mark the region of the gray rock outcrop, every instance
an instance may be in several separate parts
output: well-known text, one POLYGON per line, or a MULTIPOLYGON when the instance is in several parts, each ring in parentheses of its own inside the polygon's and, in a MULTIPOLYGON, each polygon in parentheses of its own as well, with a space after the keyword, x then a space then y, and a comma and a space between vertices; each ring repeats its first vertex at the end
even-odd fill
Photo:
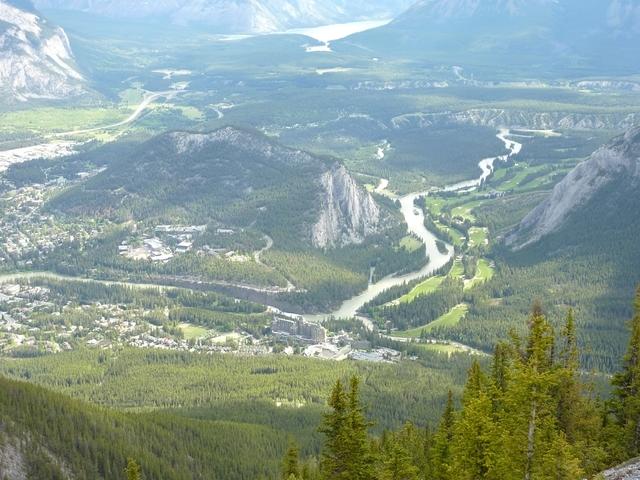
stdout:
POLYGON ((640 459, 636 459, 620 466, 610 469, 602 473, 603 480, 640 480, 640 459))
POLYGON ((640 184, 640 127, 635 127, 596 151, 586 160, 575 167, 553 190, 550 196, 523 219, 516 232, 507 238, 507 243, 516 249, 522 248, 561 228, 570 215, 584 207, 603 189, 616 182, 620 182, 620 187, 632 191, 640 184))
POLYGON ((355 180, 341 164, 335 164, 330 170, 323 174, 320 180, 322 191, 320 218, 314 226, 312 232, 313 245, 322 248, 342 246, 362 242, 365 237, 378 231, 380 225, 381 213, 379 208, 369 193, 357 184, 355 180))
POLYGON ((35 12, 19 8, 7 0, 0 0, 0 93, 4 96, 3 100, 8 102, 25 101, 32 99, 61 99, 85 93, 84 78, 75 65, 69 41, 65 33, 61 28, 52 26, 35 12))

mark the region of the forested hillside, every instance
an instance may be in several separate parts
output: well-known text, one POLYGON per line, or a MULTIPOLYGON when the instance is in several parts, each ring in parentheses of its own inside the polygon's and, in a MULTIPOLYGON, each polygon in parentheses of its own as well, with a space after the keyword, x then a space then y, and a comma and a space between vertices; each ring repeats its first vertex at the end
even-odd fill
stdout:
POLYGON ((359 397, 359 379, 353 376, 347 389, 338 380, 328 400, 330 411, 326 413, 320 428, 326 438, 319 464, 315 460, 299 462, 295 446, 290 447, 284 463, 284 479, 392 479, 415 480, 422 478, 445 480, 468 479, 552 479, 577 480, 591 477, 608 467, 640 454, 640 290, 638 290, 629 344, 622 370, 613 377, 613 395, 604 401, 594 397, 591 384, 584 383, 580 370, 575 321, 570 311, 561 332, 555 332, 537 305, 528 321, 528 334, 497 345, 490 369, 484 369, 476 362, 471 367, 459 407, 451 394, 438 428, 434 431, 408 423, 400 430, 372 438, 368 433, 371 425, 359 397))
MULTIPOLYGON (((416 480, 422 478, 443 480, 466 479, 545 479, 580 480, 640 453, 640 354, 640 289, 636 298, 628 350, 621 371, 613 377, 611 398, 599 401, 579 369, 575 319, 570 311, 561 331, 555 332, 537 305, 530 316, 527 335, 498 344, 489 366, 471 362, 467 382, 461 395, 450 390, 440 407, 430 404, 428 412, 444 411, 439 423, 429 422, 425 416, 405 422, 380 418, 379 408, 388 408, 400 398, 411 398, 409 405, 429 401, 429 386, 411 381, 385 400, 380 395, 400 372, 386 369, 344 369, 342 378, 351 378, 346 388, 341 380, 336 383, 325 407, 302 415, 295 408, 275 409, 262 405, 263 412, 220 404, 221 411, 175 408, 169 411, 125 411, 116 390, 95 400, 120 406, 117 410, 73 399, 37 386, 4 378, 0 379, 0 469, 10 479, 25 478, 121 478, 139 468, 144 478, 308 479, 416 480), (302 453, 296 445, 304 441, 302 453)), ((45 363, 7 365, 3 371, 65 391, 95 395, 102 387, 85 387, 98 380, 101 367, 107 365, 107 374, 122 378, 120 368, 128 366, 100 354, 96 367, 82 375, 60 376, 70 368, 59 362, 51 369, 45 363), (47 371, 59 373, 47 381, 47 371)), ((140 405, 172 402, 147 389, 136 388, 134 378, 124 397, 139 398, 140 405)), ((176 354, 147 353, 148 360, 176 368, 176 354)), ((251 374, 269 378, 288 363, 280 361, 271 369, 262 366, 251 374)), ((183 354, 184 371, 203 361, 183 354)), ((204 399, 192 388, 194 406, 204 399)), ((160 370, 146 379, 163 377, 160 370)), ((122 379, 115 384, 123 389, 122 379)), ((338 372, 326 372, 326 378, 338 372)))

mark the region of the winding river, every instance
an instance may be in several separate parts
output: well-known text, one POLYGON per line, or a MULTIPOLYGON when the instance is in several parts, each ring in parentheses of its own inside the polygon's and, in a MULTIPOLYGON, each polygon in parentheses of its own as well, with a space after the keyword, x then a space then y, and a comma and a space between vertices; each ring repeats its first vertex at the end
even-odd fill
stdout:
MULTIPOLYGON (((408 282, 433 275, 436 271, 448 263, 453 258, 454 248, 446 243, 447 253, 441 253, 436 244, 437 237, 424 226, 424 214, 422 210, 414 207, 414 200, 419 197, 428 195, 430 193, 425 191, 408 194, 400 198, 401 212, 408 227, 408 231, 422 241, 425 246, 426 255, 429 261, 419 270, 399 276, 391 275, 384 278, 375 283, 371 283, 365 291, 347 300, 335 311, 328 313, 303 316, 307 321, 320 322, 330 317, 339 318, 349 318, 356 317, 359 309, 387 289, 408 282)), ((471 191, 478 188, 491 175, 496 161, 506 161, 511 157, 518 154, 522 148, 522 144, 509 139, 510 129, 501 129, 497 136, 504 144, 507 150, 506 154, 481 160, 478 165, 482 172, 479 178, 444 187, 443 191, 471 191)), ((384 190, 389 182, 384 178, 381 182, 382 190, 375 189, 379 193, 384 190)), ((371 323, 366 319, 359 317, 368 328, 372 328, 371 323)))
MULTIPOLYGON (((409 194, 399 198, 401 212, 408 227, 408 231, 415 236, 424 244, 426 256, 429 260, 421 269, 402 275, 390 275, 374 283, 370 283, 367 289, 361 293, 343 302, 339 308, 332 312, 314 315, 303 315, 306 320, 314 322, 321 322, 329 317, 340 318, 349 318, 356 317, 359 309, 387 289, 418 279, 428 277, 448 263, 453 258, 454 250, 451 245, 446 244, 446 253, 441 252, 436 245, 437 237, 424 226, 424 214, 422 210, 414 206, 414 201, 419 197, 429 195, 428 191, 422 191, 409 194)), ((482 172, 480 178, 445 187, 444 191, 470 191, 479 187, 489 176, 493 171, 495 161, 505 161, 522 150, 522 144, 509 139, 510 133, 509 129, 502 129, 497 136, 504 144, 508 152, 504 155, 480 160, 479 165, 482 172)), ((39 277, 44 277, 63 280, 71 280, 91 282, 97 282, 108 285, 119 285, 140 288, 164 288, 160 284, 142 284, 126 282, 93 280, 54 274, 50 272, 25 272, 0 275, 0 283, 39 277)), ((388 180, 382 179, 376 193, 387 193, 388 180)), ((373 329, 371 322, 367 318, 359 317, 367 328, 373 329)), ((256 254, 258 262, 262 251, 256 254)))

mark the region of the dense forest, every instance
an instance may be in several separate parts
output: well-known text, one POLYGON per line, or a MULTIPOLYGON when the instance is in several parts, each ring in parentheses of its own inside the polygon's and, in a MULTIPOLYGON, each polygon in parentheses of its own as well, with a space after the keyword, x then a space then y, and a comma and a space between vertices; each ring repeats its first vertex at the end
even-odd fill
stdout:
MULTIPOLYGON (((637 294, 628 349, 619 372, 612 379, 611 394, 602 400, 580 370, 576 323, 572 311, 557 333, 537 305, 529 316, 527 336, 512 335, 510 341, 498 344, 490 361, 480 358, 467 362, 468 375, 464 389, 448 384, 437 402, 428 393, 452 372, 424 376, 425 367, 417 365, 378 366, 344 363, 327 371, 325 362, 314 362, 310 371, 298 359, 272 359, 269 363, 182 353, 121 351, 115 357, 106 352, 86 352, 67 364, 65 355, 4 362, 3 373, 92 401, 80 400, 25 382, 0 377, 0 450, 20 452, 27 478, 130 478, 163 479, 203 478, 415 480, 492 479, 545 479, 580 480, 640 453, 640 288, 637 294), (262 391, 290 402, 317 399, 305 407, 292 408, 245 401, 262 391), (222 362, 210 376, 217 388, 206 381, 194 389, 198 376, 222 362), (342 379, 335 383, 327 402, 321 399, 330 388, 329 377, 342 379), (175 398, 166 398, 171 383, 175 398), (243 378, 252 382, 238 390, 243 378), (439 421, 431 416, 445 409, 439 421), (190 398, 176 391, 190 391, 190 398)), ((445 370, 449 360, 443 357, 437 369, 445 370)))
MULTIPOLYGON (((459 324, 442 332, 448 337, 488 351, 514 327, 521 333, 532 299, 539 299, 555 327, 559 328, 566 308, 574 308, 579 328, 578 335, 583 368, 611 372, 619 368, 624 349, 626 335, 625 320, 632 314, 628 299, 633 296, 633 286, 640 282, 640 265, 637 253, 637 240, 640 236, 640 224, 617 212, 637 212, 640 208, 640 197, 633 188, 611 187, 610 191, 602 192, 580 211, 568 218, 563 228, 525 249, 514 252, 499 243, 490 252, 497 266, 496 275, 489 281, 479 286, 467 295, 465 302, 470 305, 469 311, 459 324)), ((499 199, 476 209, 478 216, 498 233, 504 233, 512 222, 521 215, 519 202, 499 199)))
POLYGON ((538 305, 534 306, 528 322, 528 335, 522 338, 513 333, 511 341, 497 344, 490 369, 483 369, 477 361, 470 368, 466 385, 459 406, 450 393, 441 421, 434 431, 408 422, 401 429, 373 437, 368 433, 371 425, 359 396, 360 381, 356 376, 351 379, 347 389, 340 380, 335 384, 328 401, 330 411, 325 414, 319 429, 326 437, 321 456, 301 461, 295 443, 290 446, 283 463, 283 479, 441 480, 474 479, 519 480, 550 479, 575 480, 591 477, 607 467, 640 454, 640 288, 635 301, 635 315, 631 323, 631 336, 621 371, 612 378, 612 396, 604 401, 594 396, 592 387, 581 379, 575 319, 570 311, 561 332, 557 336, 538 305))

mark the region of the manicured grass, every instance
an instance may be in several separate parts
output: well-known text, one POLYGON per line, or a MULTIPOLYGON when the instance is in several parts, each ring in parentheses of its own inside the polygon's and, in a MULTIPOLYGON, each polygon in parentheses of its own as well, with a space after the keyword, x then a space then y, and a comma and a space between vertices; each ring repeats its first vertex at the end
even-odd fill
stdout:
POLYGON ((452 238, 455 246, 462 246, 467 238, 460 231, 456 229, 443 224, 437 220, 433 222, 442 230, 448 233, 452 238))
POLYGON ((442 213, 442 209, 446 202, 445 199, 437 197, 431 196, 426 197, 425 206, 433 216, 438 216, 442 213))
POLYGON ((429 343, 430 344, 419 344, 420 348, 423 348, 424 350, 448 354, 446 355, 451 355, 457 353, 466 351, 465 349, 457 345, 445 344, 437 343, 433 344, 429 343))
POLYGON ((491 177, 491 181, 498 181, 502 180, 505 176, 507 172, 507 169, 503 168, 498 168, 491 177))
POLYGON ((454 262, 452 267, 448 275, 453 278, 458 278, 463 276, 464 274, 464 268, 461 261, 460 261, 456 259, 454 262))
POLYGON ((448 327, 457 325, 460 321, 466 314, 468 311, 469 306, 465 304, 461 304, 454 307, 447 313, 437 319, 429 324, 427 331, 429 331, 437 327, 448 327))
POLYGON ((487 245, 488 241, 488 229, 484 228, 477 227, 473 227, 469 229, 470 246, 478 246, 487 245))
POLYGON ((469 289, 477 285, 485 282, 491 279, 495 272, 489 261, 485 259, 480 259, 477 265, 477 269, 475 277, 465 285, 465 290, 469 289))
POLYGON ((498 186, 497 189, 503 191, 513 190, 520 186, 520 185, 525 178, 532 173, 537 172, 546 168, 546 166, 530 167, 525 164, 522 165, 517 168, 523 168, 514 177, 498 186))
POLYGON ((203 338, 210 335, 211 331, 205 328, 186 323, 179 324, 179 328, 183 331, 184 337, 187 340, 203 338))
POLYGON ((473 209, 478 207, 484 202, 481 200, 478 200, 463 204, 453 208, 451 212, 452 217, 459 217, 472 222, 475 221, 475 217, 472 213, 473 209))
POLYGON ((399 302, 404 303, 410 302, 414 300, 418 296, 434 292, 441 284, 445 277, 443 276, 436 276, 428 279, 421 283, 415 287, 407 294, 403 296, 399 299, 399 302))
POLYGON ((461 304, 452 308, 450 311, 429 324, 409 330, 396 332, 392 334, 392 336, 408 338, 419 338, 423 331, 428 333, 437 327, 449 327, 457 325, 466 314, 469 307, 465 304, 461 304))

